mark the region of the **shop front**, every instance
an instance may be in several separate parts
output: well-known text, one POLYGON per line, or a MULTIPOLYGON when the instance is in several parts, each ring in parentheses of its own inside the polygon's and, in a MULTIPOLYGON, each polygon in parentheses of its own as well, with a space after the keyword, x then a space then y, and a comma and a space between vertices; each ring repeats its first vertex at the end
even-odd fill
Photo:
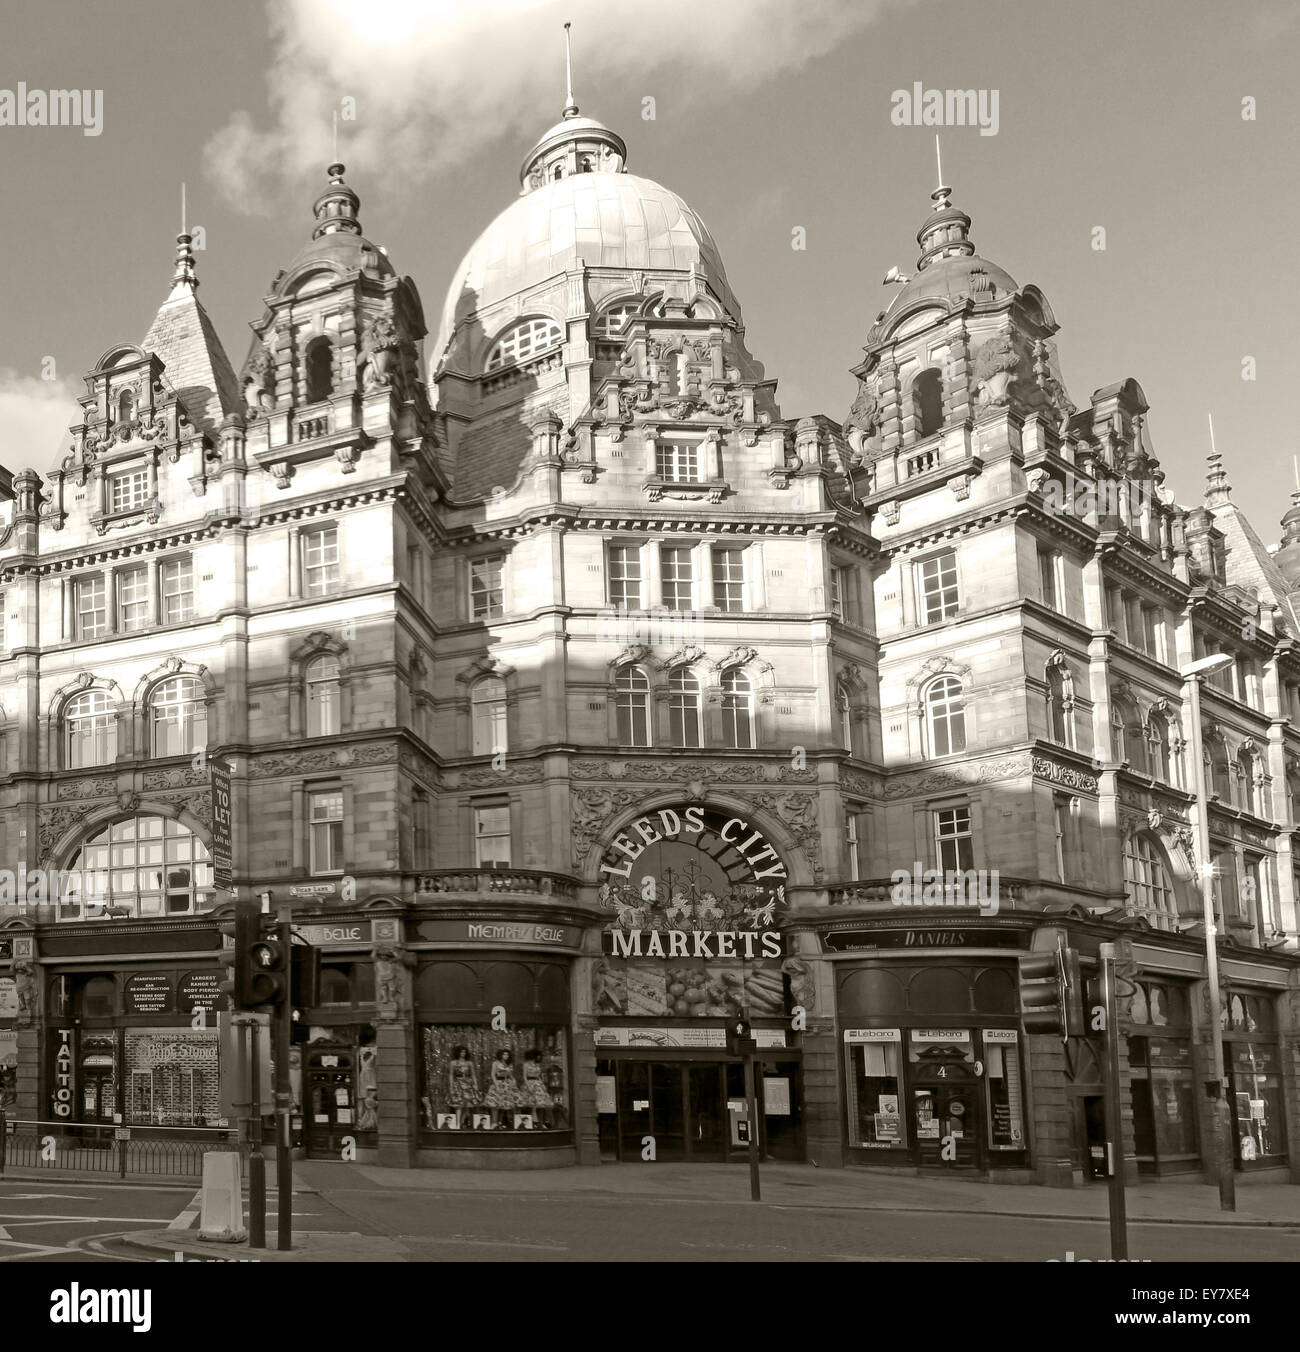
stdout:
POLYGON ((1282 1167, 1287 1161, 1287 1137, 1281 1071, 1282 1066, 1275 993, 1265 991, 1251 992, 1240 990, 1228 993, 1222 1012, 1224 1059, 1228 1082, 1229 1103, 1234 1124, 1234 1148, 1239 1167, 1245 1171, 1282 1167))
POLYGON ((911 1167, 926 1171, 989 1172, 1026 1169, 1029 1165, 1025 1054, 1018 1025, 1015 956, 960 956, 918 951, 901 956, 843 960, 835 968, 847 1146, 851 1163, 911 1167))
POLYGON ((1161 1175, 1194 1172, 1201 1168, 1196 1116, 1196 1078, 1193 1057, 1191 988, 1188 984, 1167 979, 1153 980, 1144 977, 1132 983, 1128 1001, 1128 1038, 1129 1092, 1136 1157, 1140 1174, 1161 1175))
POLYGON ((602 955, 593 962, 591 1000, 595 1018, 596 1096, 601 1158, 712 1162, 746 1159, 751 1131, 766 1158, 804 1159, 799 1020, 793 1017, 792 985, 803 993, 809 978, 803 962, 787 957, 781 924, 786 908, 786 866, 777 848, 745 812, 700 804, 671 804, 634 815, 607 844, 599 862, 599 903, 608 916, 601 934, 602 955), (740 1016, 749 1019, 758 1048, 756 1063, 757 1122, 751 1122, 742 1062, 726 1053, 725 1023, 740 1016))
POLYGON ((419 1112, 419 1162, 446 1167, 554 1167, 576 1162, 571 1016, 572 963, 582 944, 581 926, 519 914, 509 918, 481 914, 417 922, 411 947, 417 954, 414 984, 419 1112))

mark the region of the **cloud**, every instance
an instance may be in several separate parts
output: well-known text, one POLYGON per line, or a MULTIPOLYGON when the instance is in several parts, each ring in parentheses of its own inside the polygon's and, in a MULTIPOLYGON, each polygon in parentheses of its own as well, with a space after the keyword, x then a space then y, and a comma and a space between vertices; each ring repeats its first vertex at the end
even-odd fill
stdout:
POLYGON ((13 471, 29 468, 45 473, 59 462, 70 448, 69 425, 77 420, 77 396, 84 391, 82 382, 67 379, 45 380, 0 367, 0 464, 13 471))
POLYGON ((346 99, 355 100, 355 119, 339 114, 339 157, 350 163, 399 166, 406 179, 427 179, 470 160, 485 145, 504 134, 538 135, 549 112, 558 118, 564 100, 562 23, 573 21, 576 100, 583 108, 598 90, 633 85, 653 94, 666 75, 692 102, 723 97, 820 57, 885 12, 916 0, 660 0, 568 0, 562 5, 528 0, 269 0, 268 124, 260 125, 248 111, 238 110, 205 147, 205 169, 218 188, 239 210, 269 213, 285 183, 320 173, 331 156, 332 117, 346 99))

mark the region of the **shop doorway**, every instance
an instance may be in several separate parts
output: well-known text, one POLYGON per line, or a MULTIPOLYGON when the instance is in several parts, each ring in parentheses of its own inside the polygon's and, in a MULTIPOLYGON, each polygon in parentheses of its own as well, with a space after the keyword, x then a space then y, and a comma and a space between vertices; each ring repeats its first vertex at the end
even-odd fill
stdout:
POLYGON ((924 1053, 914 1062, 911 1080, 913 1125, 921 1168, 948 1171, 981 1168, 983 1107, 979 1083, 971 1066, 952 1048, 938 1047, 924 1053))
MULTIPOLYGON (((647 1137, 653 1137, 656 1160, 671 1162, 725 1162, 747 1160, 750 1123, 744 1088, 744 1068, 741 1062, 705 1059, 670 1061, 626 1058, 598 1061, 598 1103, 602 1156, 627 1161, 642 1159, 647 1137)), ((796 1160, 804 1158, 797 1092, 798 1063, 761 1063, 756 1064, 759 1150, 764 1158, 796 1160)))
POLYGON ((308 1050, 306 1073, 306 1119, 304 1126, 308 1152, 311 1156, 337 1158, 343 1137, 356 1133, 355 1054, 351 1048, 311 1046, 308 1050))

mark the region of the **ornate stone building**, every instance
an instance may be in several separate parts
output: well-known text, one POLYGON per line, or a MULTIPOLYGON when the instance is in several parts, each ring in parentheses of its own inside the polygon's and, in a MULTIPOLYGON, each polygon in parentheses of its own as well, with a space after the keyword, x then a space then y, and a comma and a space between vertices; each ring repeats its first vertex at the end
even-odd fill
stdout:
POLYGON ((1016 999, 1016 954, 1065 938, 1090 958, 1109 939, 1126 953, 1126 1117, 1132 1166, 1157 1174, 1202 1167, 1206 1027, 1187 731, 1178 666, 1214 650, 1237 660, 1204 694, 1229 1051, 1243 1167, 1286 1169, 1297 1133, 1295 788, 1300 785, 1300 505, 1271 554, 1237 510, 1217 464, 1202 508, 1179 509, 1152 454, 1142 389, 1126 379, 1077 408, 1064 389, 1046 297, 975 254, 967 219, 941 188, 921 230, 918 268, 872 325, 848 418, 783 415, 707 227, 678 196, 626 170, 626 143, 571 103, 523 161, 520 194, 480 236, 453 278, 431 347, 416 286, 361 232, 358 198, 333 165, 308 244, 273 281, 237 376, 199 302, 189 238, 181 236, 173 287, 141 344, 114 345, 90 373, 68 455, 46 480, 27 470, 3 484, 0 828, 7 860, 50 883, 0 892, 0 1050, 16 1062, 10 1112, 76 1129, 216 1124, 218 928, 232 897, 213 885, 211 760, 230 768, 234 886, 293 905, 299 931, 325 950, 325 985, 296 1068, 304 1149, 406 1164, 558 1165, 610 1158, 738 1159, 751 1130, 778 1157, 1069 1181, 1086 1170, 1101 1088, 1088 1051, 1023 1034, 1016 999), (759 1119, 750 1123, 723 1027, 746 1011, 760 1046, 759 1119), (924 890, 936 868, 975 889, 924 890))

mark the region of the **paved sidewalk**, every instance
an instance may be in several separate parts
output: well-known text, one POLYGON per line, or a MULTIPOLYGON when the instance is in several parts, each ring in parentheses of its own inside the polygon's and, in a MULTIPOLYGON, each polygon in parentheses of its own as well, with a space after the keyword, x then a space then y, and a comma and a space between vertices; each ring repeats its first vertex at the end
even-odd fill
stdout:
MULTIPOLYGON (((350 1218, 346 1200, 349 1193, 443 1196, 460 1193, 638 1199, 647 1203, 750 1204, 748 1171, 741 1166, 629 1164, 544 1170, 407 1170, 328 1161, 295 1161, 294 1197, 316 1196, 350 1218)), ((870 1173, 860 1170, 819 1170, 807 1165, 764 1164, 761 1207, 939 1213, 1106 1222, 1107 1192, 1101 1185, 1061 1189, 870 1173)), ((1236 1213, 1219 1212, 1217 1188, 1195 1183, 1140 1183, 1125 1190, 1130 1224, 1300 1228, 1300 1187, 1289 1184, 1239 1181, 1236 1213)), ((192 1228, 137 1232, 123 1238, 124 1245, 157 1261, 406 1262, 411 1256, 402 1242, 381 1234, 350 1232, 296 1234, 293 1252, 199 1241, 196 1216, 192 1228)), ((274 1171, 268 1169, 268 1195, 273 1198, 274 1171)))
MULTIPOLYGON (((428 1169, 408 1170, 316 1160, 295 1163, 295 1185, 329 1195, 356 1190, 438 1193, 472 1192, 618 1196, 714 1202, 749 1202, 748 1169, 738 1165, 609 1164, 593 1167, 507 1171, 428 1169)), ((762 1203, 777 1205, 1105 1220, 1108 1215, 1107 1189, 1101 1184, 1065 1189, 871 1173, 860 1169, 825 1170, 798 1164, 764 1164, 761 1175, 762 1203)), ((1217 1188, 1197 1183, 1140 1183, 1125 1189, 1129 1221, 1186 1224, 1300 1226, 1300 1185, 1238 1182, 1236 1213, 1220 1212, 1217 1188)))

